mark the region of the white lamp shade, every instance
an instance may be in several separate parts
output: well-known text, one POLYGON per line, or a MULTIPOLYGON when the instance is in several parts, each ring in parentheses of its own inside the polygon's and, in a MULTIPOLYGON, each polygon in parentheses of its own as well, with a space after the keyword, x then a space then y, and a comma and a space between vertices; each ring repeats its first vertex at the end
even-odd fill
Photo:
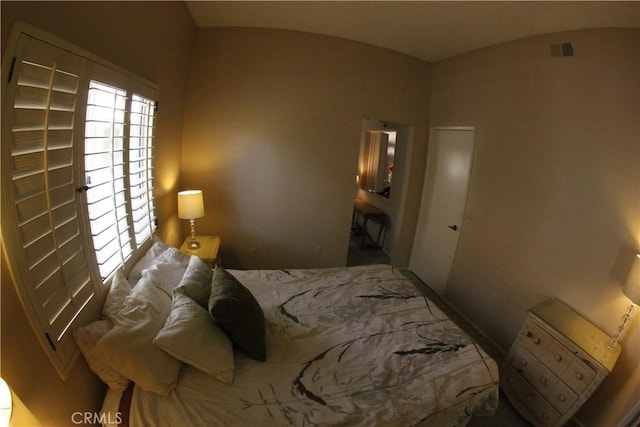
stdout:
POLYGON ((204 211, 203 194, 201 190, 188 190, 186 191, 182 191, 178 193, 178 216, 182 219, 192 219, 199 218, 204 216, 204 211))
POLYGON ((637 254, 635 258, 630 272, 623 289, 624 294, 636 305, 640 305, 640 254, 637 254))

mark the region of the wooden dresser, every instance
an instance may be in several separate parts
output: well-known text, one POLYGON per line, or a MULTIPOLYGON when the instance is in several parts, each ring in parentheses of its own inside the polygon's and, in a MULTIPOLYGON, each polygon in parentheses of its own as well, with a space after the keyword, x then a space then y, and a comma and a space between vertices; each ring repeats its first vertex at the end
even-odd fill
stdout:
POLYGON ((536 426, 560 426, 566 423, 590 396, 614 367, 620 352, 620 345, 613 351, 608 350, 609 336, 557 299, 552 298, 530 309, 523 326, 509 352, 502 367, 500 386, 512 404, 521 415, 536 426))

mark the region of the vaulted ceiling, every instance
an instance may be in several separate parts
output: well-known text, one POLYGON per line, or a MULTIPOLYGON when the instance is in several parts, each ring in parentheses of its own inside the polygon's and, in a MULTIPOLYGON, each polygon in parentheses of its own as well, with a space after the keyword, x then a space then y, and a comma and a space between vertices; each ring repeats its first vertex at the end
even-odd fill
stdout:
POLYGON ((538 2, 520 1, 186 1, 197 27, 252 27, 275 28, 310 32, 350 39, 394 50, 432 62, 483 47, 538 34, 585 28, 620 27, 640 27, 640 2, 594 1, 542 1, 538 2))

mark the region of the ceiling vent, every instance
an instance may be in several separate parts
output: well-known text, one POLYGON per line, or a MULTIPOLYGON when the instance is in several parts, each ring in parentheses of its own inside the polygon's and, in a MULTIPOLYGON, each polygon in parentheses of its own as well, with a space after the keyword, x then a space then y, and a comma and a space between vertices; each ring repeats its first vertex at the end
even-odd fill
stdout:
POLYGON ((572 43, 561 43, 557 44, 551 44, 551 57, 570 57, 574 55, 574 49, 572 43))

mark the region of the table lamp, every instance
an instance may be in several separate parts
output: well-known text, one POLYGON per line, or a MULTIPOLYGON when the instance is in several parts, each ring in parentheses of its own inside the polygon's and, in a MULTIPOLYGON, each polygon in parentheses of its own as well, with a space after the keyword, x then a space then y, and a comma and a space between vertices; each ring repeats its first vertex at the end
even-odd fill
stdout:
POLYGON ((187 219, 190 221, 191 235, 191 240, 188 245, 188 248, 194 250, 200 248, 200 243, 196 240, 195 233, 195 219, 204 216, 204 211, 203 194, 201 190, 188 190, 186 191, 182 191, 178 193, 178 216, 182 219, 187 219))
POLYGON ((632 301, 622 318, 622 322, 618 328, 608 347, 611 352, 616 348, 618 341, 631 317, 634 310, 634 305, 640 304, 640 254, 637 254, 633 262, 630 272, 623 288, 623 293, 632 301))

